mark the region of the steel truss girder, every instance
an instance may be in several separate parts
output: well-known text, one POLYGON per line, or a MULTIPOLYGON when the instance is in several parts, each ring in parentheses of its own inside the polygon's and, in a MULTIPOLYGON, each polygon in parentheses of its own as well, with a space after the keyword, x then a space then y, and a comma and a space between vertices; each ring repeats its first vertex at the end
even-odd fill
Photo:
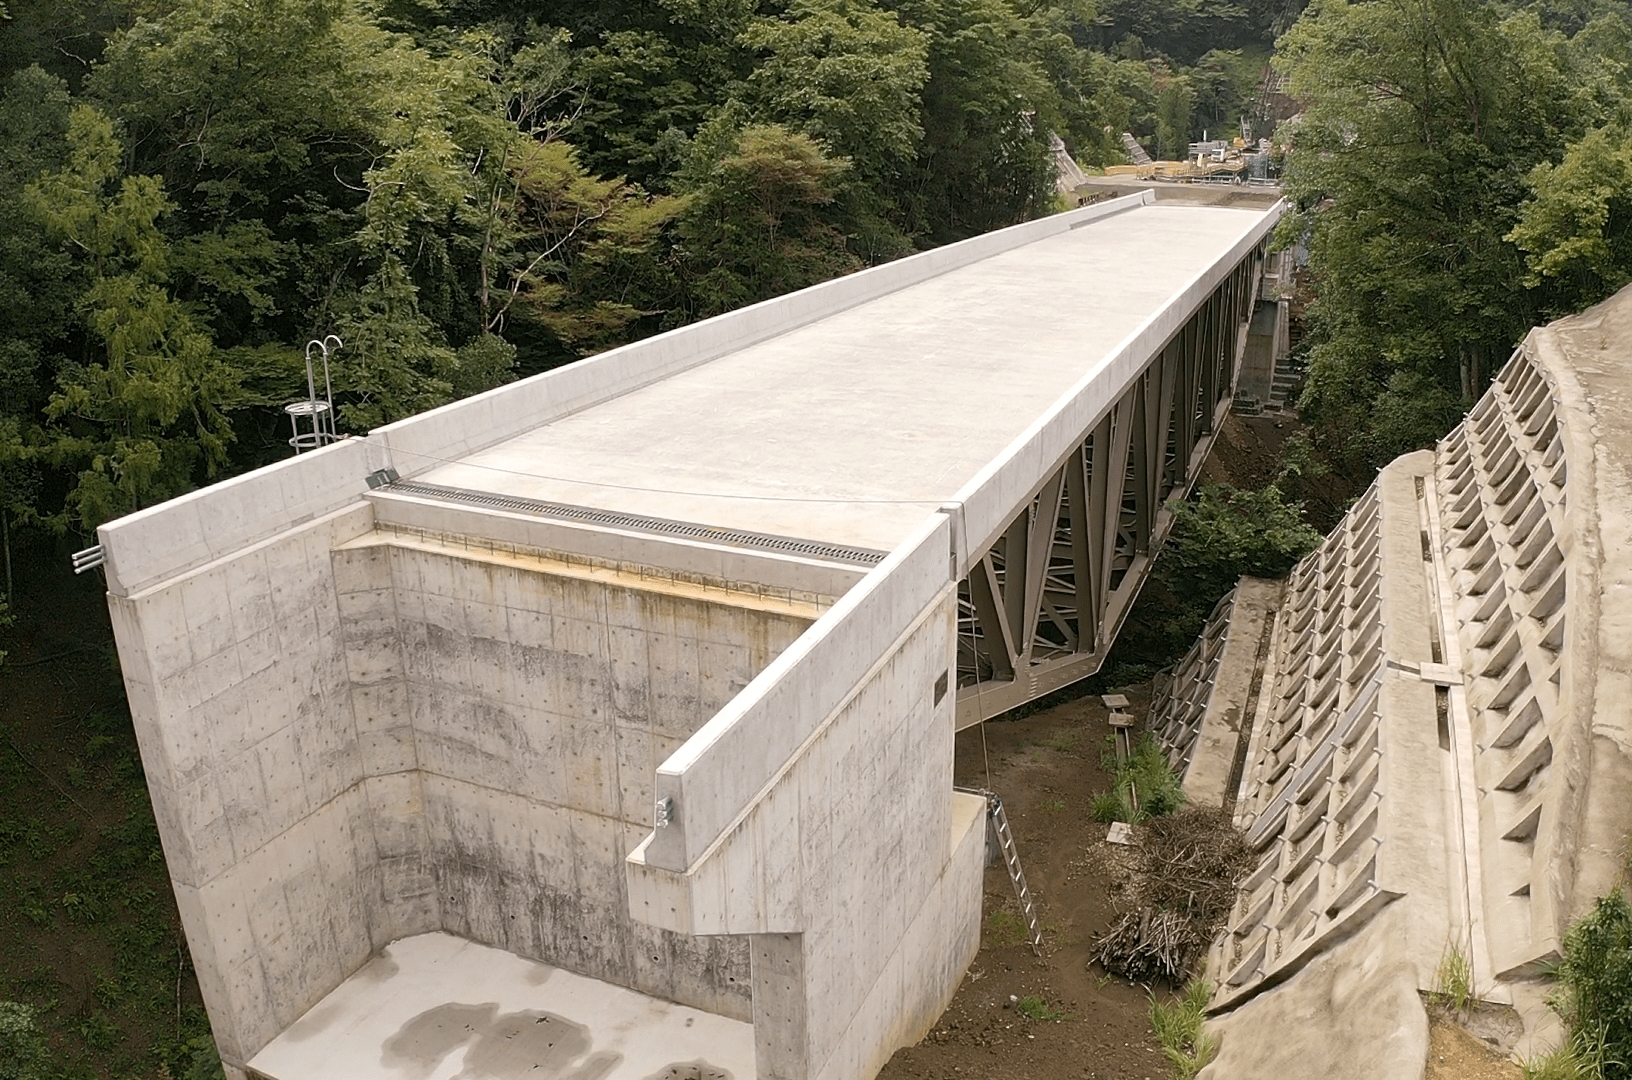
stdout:
POLYGON ((957 726, 961 729, 1007 711, 1099 670, 1172 523, 1169 501, 1188 497, 1232 401, 1266 248, 1262 244, 1238 264, 1037 487, 1006 527, 972 566, 959 591, 957 726))

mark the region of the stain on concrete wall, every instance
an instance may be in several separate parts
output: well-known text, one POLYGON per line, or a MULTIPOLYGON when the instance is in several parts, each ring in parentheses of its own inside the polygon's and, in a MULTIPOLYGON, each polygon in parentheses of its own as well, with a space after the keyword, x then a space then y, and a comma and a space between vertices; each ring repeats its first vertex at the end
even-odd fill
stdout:
POLYGON ((418 821, 405 814, 388 854, 409 897, 432 891, 442 928, 451 933, 681 1003, 747 1020, 751 1011, 747 944, 736 936, 690 937, 636 923, 629 917, 622 860, 650 830, 656 767, 801 633, 812 618, 778 602, 717 591, 711 599, 628 574, 568 572, 558 564, 508 555, 485 557, 423 541, 397 542, 375 537, 333 553, 358 725, 374 777, 396 774, 403 805, 418 805, 418 821))

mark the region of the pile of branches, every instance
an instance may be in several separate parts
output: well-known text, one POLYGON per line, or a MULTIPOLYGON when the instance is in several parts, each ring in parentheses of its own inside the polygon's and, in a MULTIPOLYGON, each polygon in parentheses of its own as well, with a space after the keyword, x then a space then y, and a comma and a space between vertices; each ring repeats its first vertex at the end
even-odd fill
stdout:
POLYGON ((1136 906, 1096 940, 1090 957, 1106 970, 1138 982, 1160 977, 1177 983, 1198 964, 1211 940, 1223 926, 1236 897, 1235 883, 1253 867, 1256 856, 1222 808, 1188 807, 1172 815, 1150 819, 1136 830, 1129 854, 1131 880, 1129 892, 1136 906))
POLYGON ((1177 983, 1193 958, 1204 948, 1206 941, 1198 937, 1190 920, 1174 912, 1143 907, 1127 913, 1094 943, 1091 957, 1107 970, 1135 982, 1150 982, 1160 977, 1177 983))

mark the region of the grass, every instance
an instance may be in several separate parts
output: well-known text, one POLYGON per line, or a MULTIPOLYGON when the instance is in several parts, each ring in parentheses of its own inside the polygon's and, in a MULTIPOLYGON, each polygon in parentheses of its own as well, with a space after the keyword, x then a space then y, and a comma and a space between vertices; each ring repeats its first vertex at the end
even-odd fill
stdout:
POLYGON ((1216 1038, 1203 1030, 1203 1012, 1212 994, 1212 984, 1198 977, 1188 983, 1179 997, 1170 1003, 1161 1002, 1151 995, 1150 1023, 1165 1055, 1175 1068, 1177 1080, 1192 1080, 1214 1057, 1218 1048, 1216 1038))
POLYGON ((1122 821, 1137 824, 1148 818, 1170 814, 1186 802, 1179 778, 1169 767, 1167 755, 1153 735, 1146 731, 1136 742, 1126 762, 1117 760, 1114 735, 1107 737, 1103 766, 1114 775, 1113 790, 1095 795, 1090 809, 1095 819, 1102 822, 1122 821), (1137 792, 1137 808, 1133 797, 1137 792))
POLYGON ((1521 1069, 1524 1080, 1602 1080, 1607 1075, 1602 1050, 1602 1039, 1594 1040, 1595 1046, 1584 1046, 1577 1040, 1572 1038, 1550 1052, 1521 1062, 1521 1069))
POLYGON ((1036 1022, 1064 1020, 1067 1016, 1063 1009, 1049 1004, 1045 999, 1037 995, 1028 995, 1020 998, 1016 1005, 1016 1009, 1021 1016, 1028 1020, 1036 1022))
POLYGON ((1063 812, 1066 806, 1065 801, 1061 798, 1056 797, 1042 802, 1039 806, 1044 812, 1063 812))
POLYGON ((1471 966, 1468 958, 1455 943, 1447 943, 1436 972, 1431 998, 1434 1002, 1454 1015, 1460 1017, 1466 1016, 1473 1000, 1471 980, 1471 966))
POLYGON ((1028 938, 1027 929, 1022 919, 1016 914, 1002 910, 991 912, 987 919, 986 939, 991 948, 1003 948, 1022 943, 1028 938))

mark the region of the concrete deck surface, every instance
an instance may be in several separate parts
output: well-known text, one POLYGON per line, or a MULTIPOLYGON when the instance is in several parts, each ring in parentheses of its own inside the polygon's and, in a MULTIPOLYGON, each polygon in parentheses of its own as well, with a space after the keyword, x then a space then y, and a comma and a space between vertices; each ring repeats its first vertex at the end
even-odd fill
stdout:
POLYGON ((1130 209, 918 283, 579 412, 417 477, 430 483, 890 551, 928 514, 1001 454, 1082 377, 1102 366, 1126 340, 1263 220, 1263 209, 1155 204, 1130 209))
POLYGON ((272 1080, 663 1080, 690 1076, 710 1080, 753 1080, 755 1051, 752 1025, 661 1000, 441 933, 431 933, 395 941, 251 1059, 250 1068, 272 1080))

